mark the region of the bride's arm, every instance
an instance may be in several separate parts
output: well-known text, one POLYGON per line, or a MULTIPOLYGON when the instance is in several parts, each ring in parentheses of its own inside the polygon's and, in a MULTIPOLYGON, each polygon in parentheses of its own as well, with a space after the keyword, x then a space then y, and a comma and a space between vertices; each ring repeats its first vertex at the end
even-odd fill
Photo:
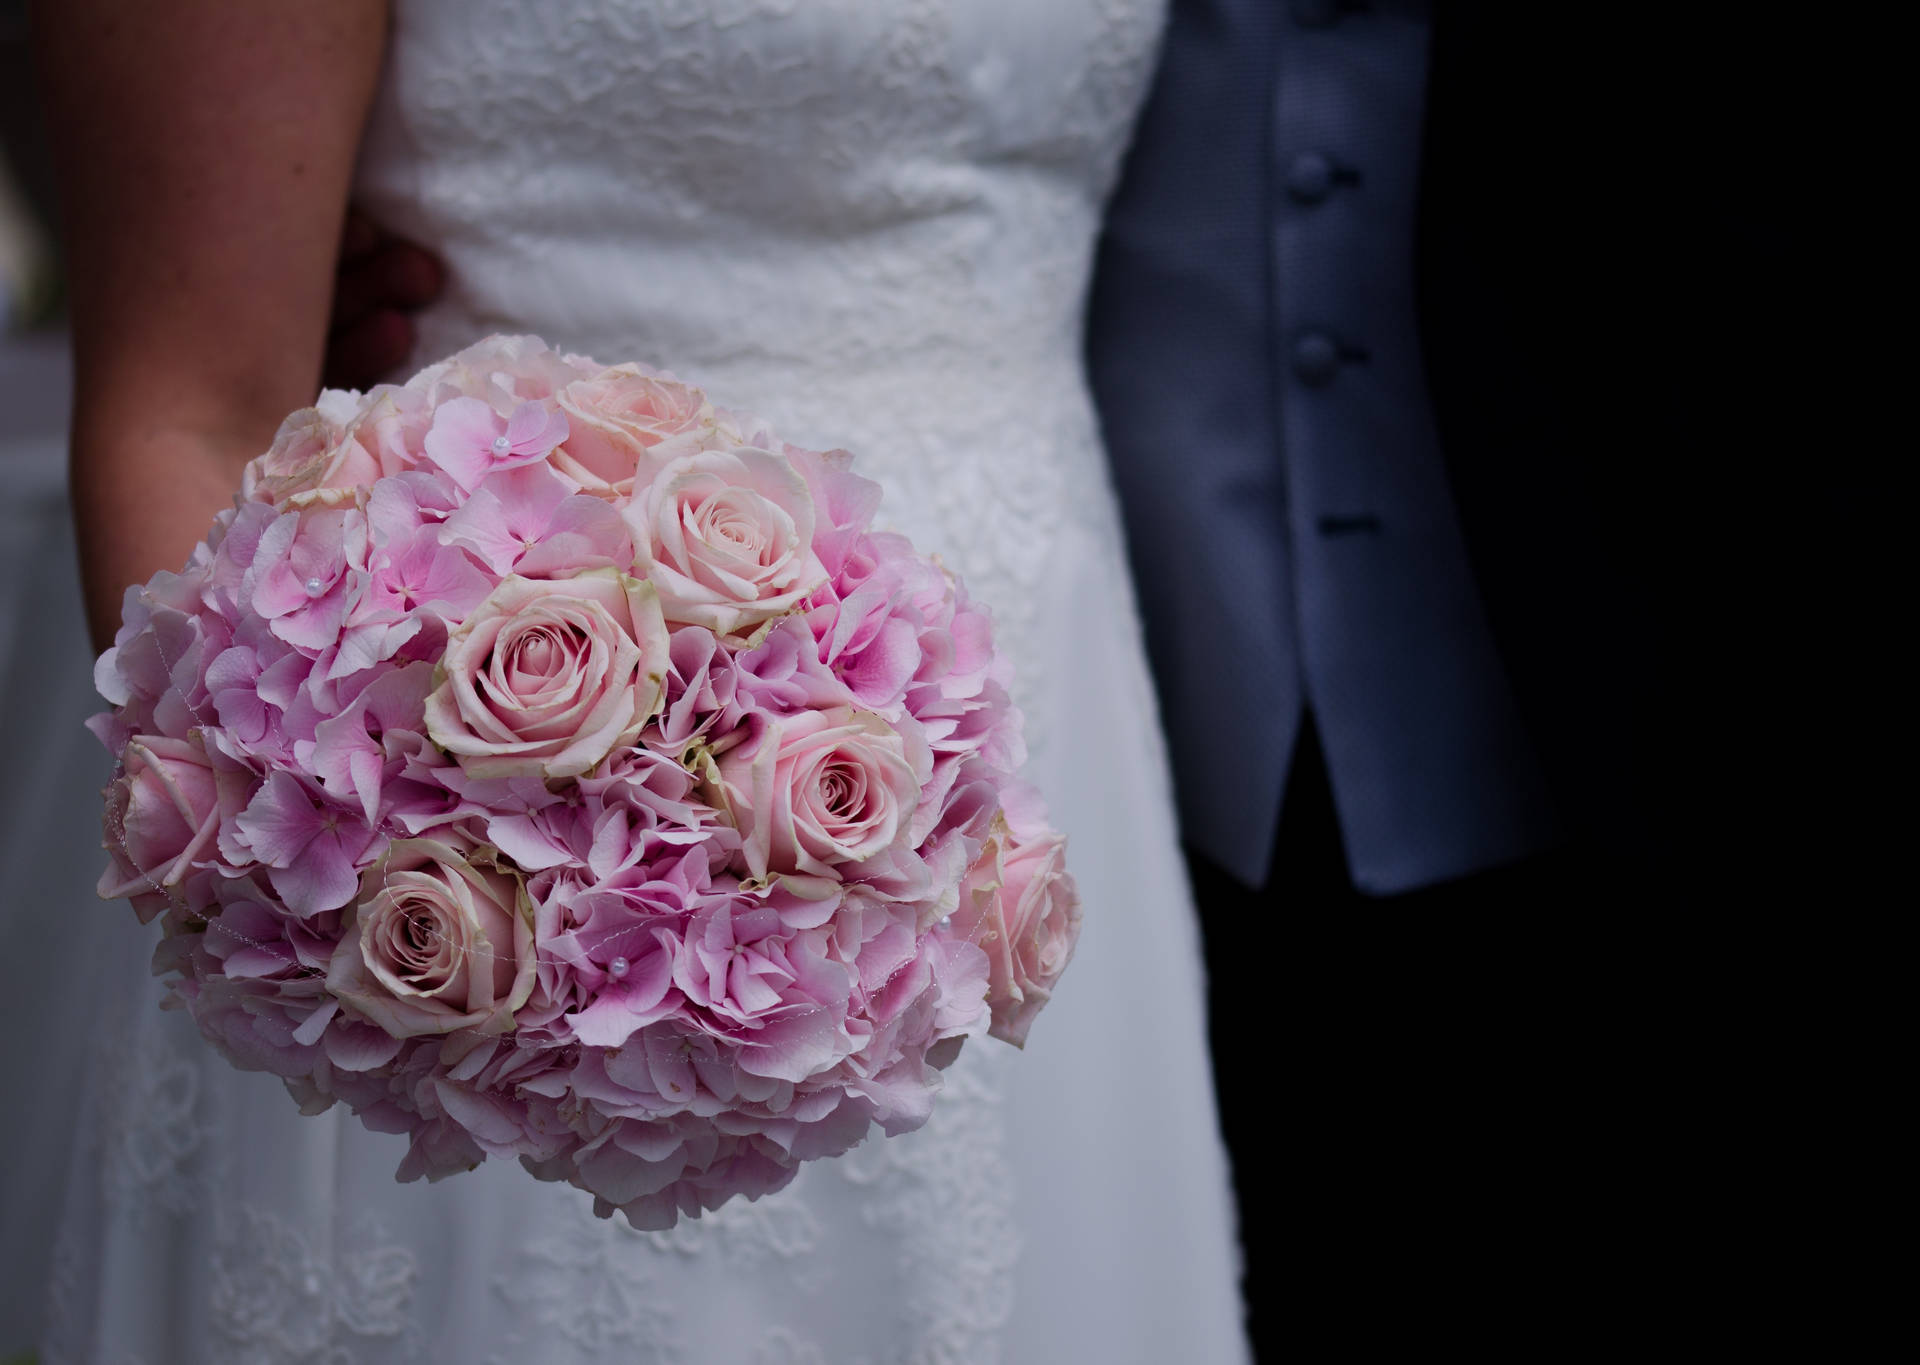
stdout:
POLYGON ((57 160, 61 169, 76 371, 72 449, 74 501, 89 621, 97 645, 111 641, 124 587, 163 567, 177 569, 236 487, 243 464, 267 446, 281 418, 315 397, 351 170, 385 41, 386 0, 46 0, 34 14, 57 160))

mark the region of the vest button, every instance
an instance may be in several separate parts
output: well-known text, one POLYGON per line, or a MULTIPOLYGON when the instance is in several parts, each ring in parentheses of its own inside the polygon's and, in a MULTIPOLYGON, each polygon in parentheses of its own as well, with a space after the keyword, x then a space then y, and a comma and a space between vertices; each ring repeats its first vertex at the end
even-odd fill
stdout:
POLYGON ((1319 152, 1309 151, 1296 156, 1289 167, 1286 176, 1286 188, 1293 199, 1304 204, 1317 204, 1326 198, 1332 186, 1334 169, 1328 158, 1319 152))
POLYGON ((1299 380, 1310 387, 1323 387, 1332 381, 1340 368, 1340 353, 1338 345, 1330 336, 1320 332, 1310 332, 1298 337, 1292 348, 1292 367, 1299 380))

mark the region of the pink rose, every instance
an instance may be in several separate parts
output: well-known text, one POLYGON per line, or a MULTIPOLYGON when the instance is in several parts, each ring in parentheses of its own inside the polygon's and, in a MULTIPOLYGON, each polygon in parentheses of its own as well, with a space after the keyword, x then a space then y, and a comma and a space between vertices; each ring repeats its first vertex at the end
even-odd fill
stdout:
POLYGON ((587 772, 617 746, 630 745, 660 704, 670 642, 653 587, 609 568, 557 581, 507 577, 450 636, 425 708, 428 733, 437 745, 458 757, 469 774, 481 777, 572 777, 587 772))
POLYGON ((601 367, 585 359, 556 353, 537 337, 524 335, 512 336, 496 334, 420 371, 407 380, 404 389, 432 409, 458 396, 476 397, 503 411, 522 401, 550 399, 570 382, 595 374, 601 367))
POLYGON ((1010 791, 1007 815, 997 819, 981 854, 963 880, 951 927, 955 935, 982 947, 989 964, 988 1002, 992 1013, 991 1036, 1022 1047, 1032 1022, 1071 958, 1080 931, 1081 907, 1074 881, 1064 868, 1065 837, 1045 827, 1044 817, 1030 793, 1010 791))
POLYGON ((520 876, 500 868, 489 850, 464 848, 431 839, 396 840, 362 880, 362 898, 352 907, 327 969, 327 990, 395 1038, 462 1030, 501 1034, 513 1027, 513 1014, 530 996, 536 971, 530 908, 520 876))
POLYGON ((252 459, 243 472, 241 490, 244 501, 267 503, 284 508, 297 499, 304 502, 322 495, 347 493, 378 478, 383 471, 351 430, 360 412, 360 395, 335 390, 323 391, 316 406, 296 411, 283 421, 268 451, 252 459))
POLYGON ((764 451, 742 448, 731 451, 708 451, 676 459, 622 512, 634 534, 636 570, 657 585, 667 621, 704 626, 720 634, 734 634, 798 609, 827 578, 812 550, 814 507, 805 481, 789 462, 764 451))
POLYGON ((558 405, 568 418, 571 432, 562 450, 556 453, 554 465, 586 490, 599 494, 630 494, 641 469, 650 473, 675 456, 693 451, 720 434, 720 420, 706 395, 699 389, 667 377, 647 374, 634 365, 622 365, 568 385, 557 396, 558 405))
MULTIPOLYGON (((381 477, 404 476, 415 473, 425 460, 425 440, 435 415, 424 395, 413 386, 382 384, 370 389, 347 435, 377 463, 381 477)), ((330 395, 322 394, 323 404, 330 395)))
POLYGON ((904 840, 919 798, 921 780, 931 765, 927 751, 874 713, 844 708, 802 712, 768 722, 757 744, 730 749, 719 761, 720 795, 742 835, 746 865, 756 879, 774 873, 839 879, 841 865, 871 860, 904 840))
POLYGON ((215 856, 214 842, 221 818, 220 782, 195 731, 185 740, 145 734, 132 738, 121 755, 120 770, 106 791, 106 847, 112 861, 99 881, 98 892, 103 899, 129 897, 143 924, 176 899, 196 858, 215 856))

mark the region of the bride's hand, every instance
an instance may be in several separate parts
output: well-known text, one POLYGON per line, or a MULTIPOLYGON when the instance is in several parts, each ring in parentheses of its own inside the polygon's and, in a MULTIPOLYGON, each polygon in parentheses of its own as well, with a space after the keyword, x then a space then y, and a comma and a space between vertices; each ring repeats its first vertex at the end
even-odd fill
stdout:
POLYGON ((72 451, 74 501, 89 619, 96 645, 111 641, 124 586, 181 563, 234 492, 245 460, 267 447, 281 418, 312 400, 318 386, 351 172, 386 38, 384 0, 329 0, 324 4, 261 4, 230 0, 171 0, 164 4, 128 4, 121 0, 51 0, 37 7, 34 21, 62 190, 76 370, 72 451))
POLYGON ((390 233, 357 209, 350 211, 342 239, 339 269, 335 284, 323 379, 328 388, 366 389, 407 361, 415 337, 411 314, 439 298, 444 274, 437 258, 414 243, 390 233))

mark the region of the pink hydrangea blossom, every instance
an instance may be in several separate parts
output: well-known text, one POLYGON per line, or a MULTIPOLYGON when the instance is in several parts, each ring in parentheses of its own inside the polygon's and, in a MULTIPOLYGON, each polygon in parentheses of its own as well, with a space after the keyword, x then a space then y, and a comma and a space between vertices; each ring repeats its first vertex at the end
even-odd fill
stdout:
POLYGON ((321 651, 335 642, 350 610, 364 587, 368 537, 365 516, 355 508, 320 507, 284 513, 264 530, 243 583, 247 606, 269 625, 275 635, 301 649, 321 651))
POLYGON ((462 397, 449 400, 438 409, 424 443, 426 456, 463 490, 470 492, 490 475, 545 461, 552 451, 567 437, 567 418, 538 401, 521 402, 504 418, 481 399, 462 397))
POLYGON ((589 567, 628 568, 633 564, 632 541, 616 510, 603 500, 578 493, 549 465, 539 464, 491 475, 447 518, 438 536, 444 545, 465 547, 497 576, 566 577, 589 567))
POLYGON ((241 865, 264 864, 274 891, 294 913, 304 915, 342 907, 351 901, 358 886, 358 871, 375 845, 375 830, 358 813, 333 802, 291 772, 272 771, 243 811, 232 818, 228 855, 241 865))

